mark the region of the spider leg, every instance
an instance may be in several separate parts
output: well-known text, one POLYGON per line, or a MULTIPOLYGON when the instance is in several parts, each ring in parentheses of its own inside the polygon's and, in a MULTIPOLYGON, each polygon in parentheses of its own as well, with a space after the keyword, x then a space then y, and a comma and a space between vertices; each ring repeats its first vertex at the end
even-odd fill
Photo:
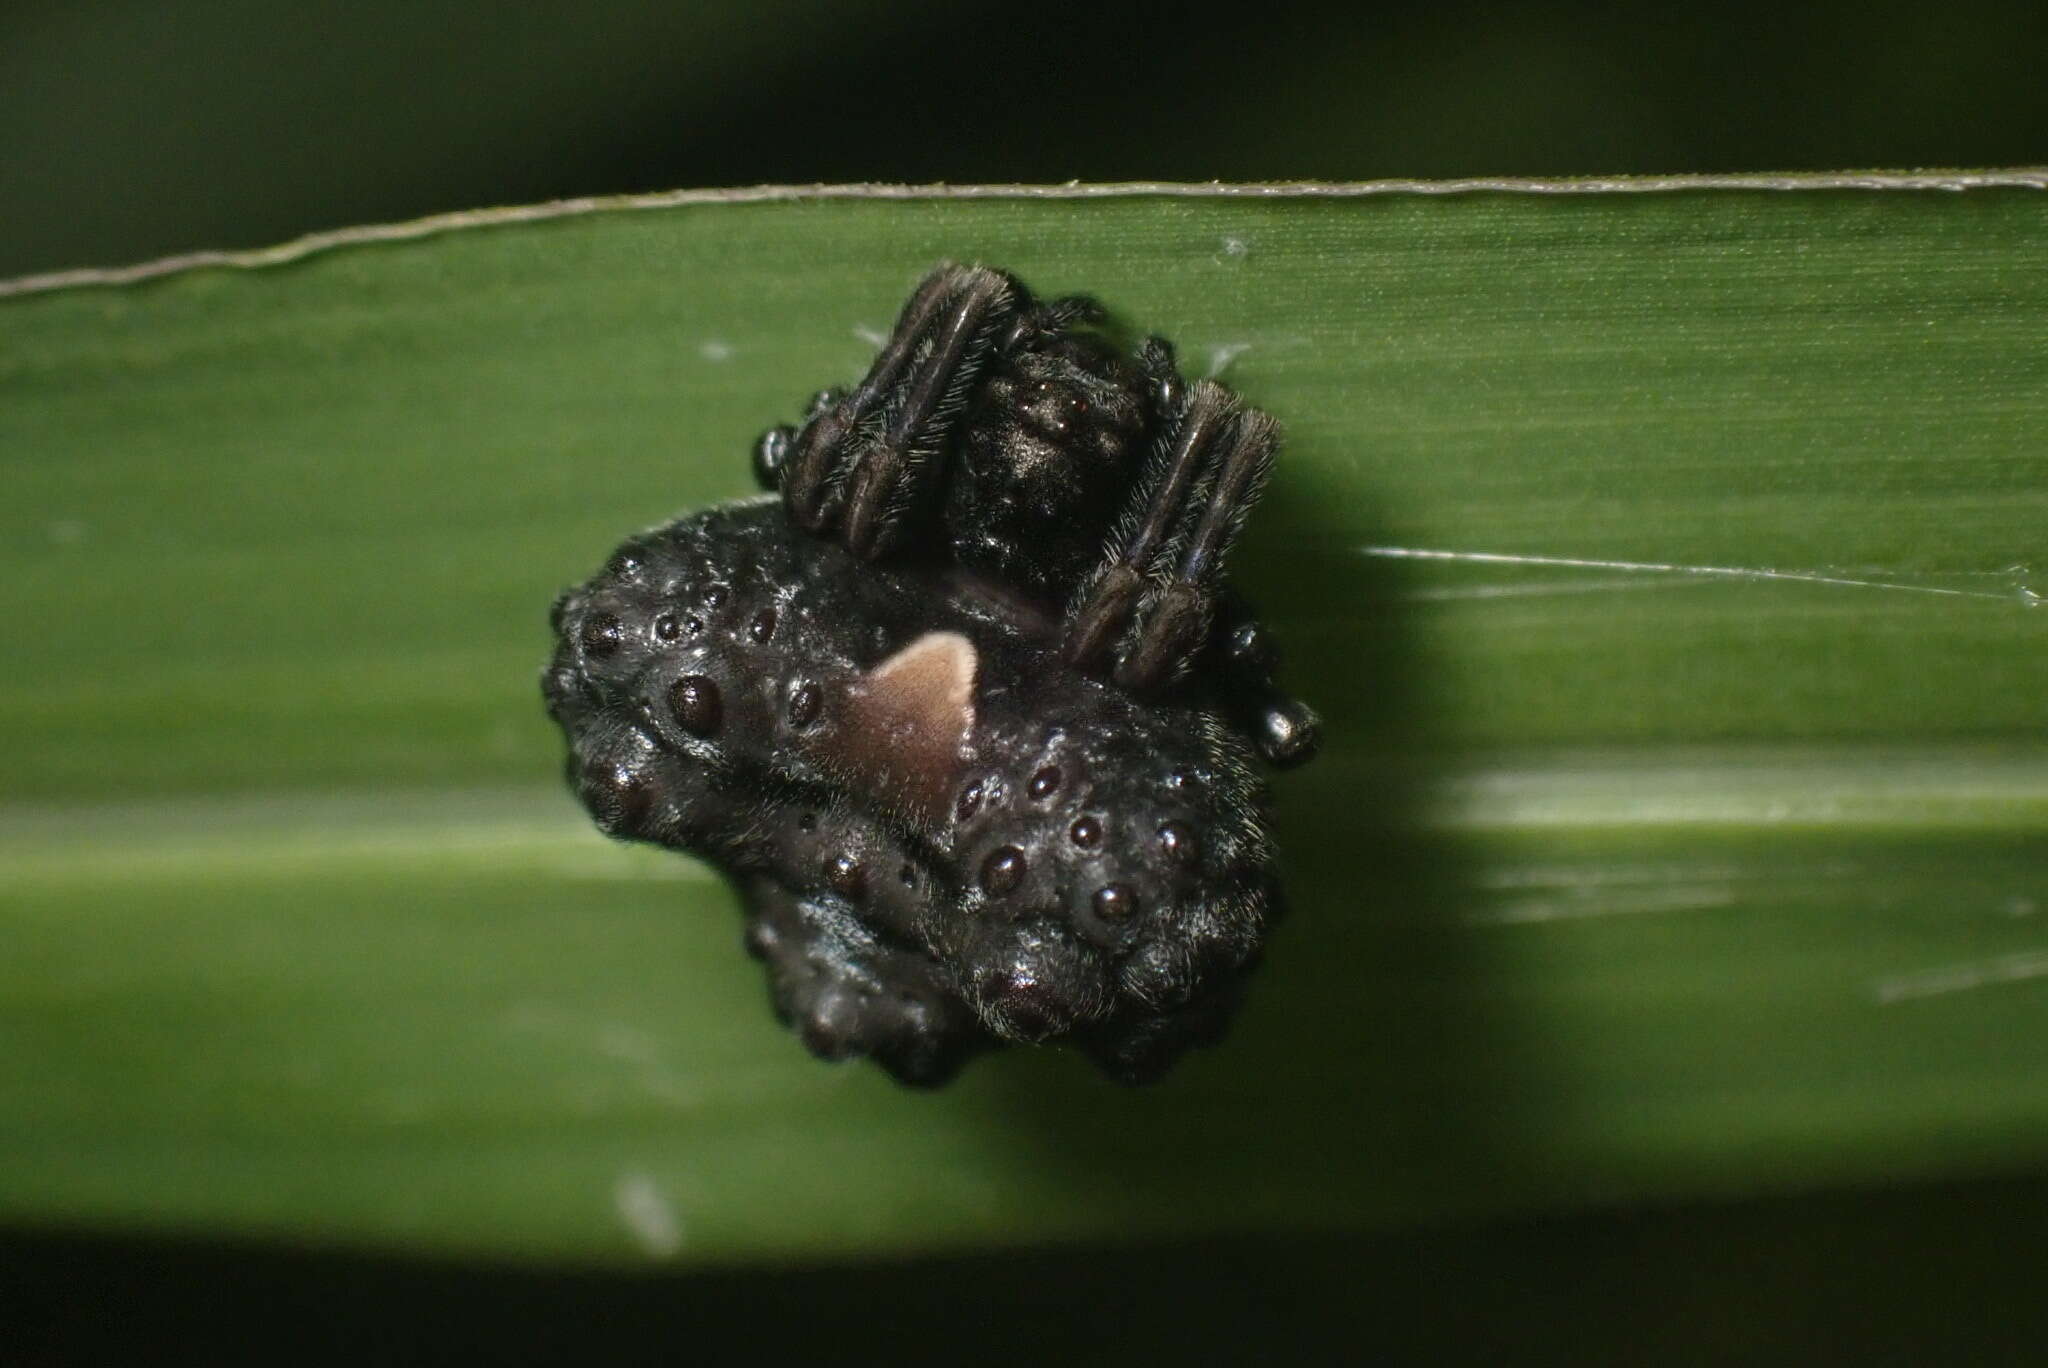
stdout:
MULTIPOLYGON (((1224 557, 1238 536, 1267 479, 1277 447, 1277 424, 1261 410, 1241 410, 1232 415, 1216 440, 1223 448, 1219 467, 1170 581, 1147 597, 1146 610, 1115 673, 1119 684, 1139 692, 1156 688, 1181 674, 1209 640, 1224 557)), ((1210 382, 1196 385, 1197 394, 1210 382)))
POLYGON ((1020 313, 1001 343, 1000 350, 1007 353, 1016 351, 1037 339, 1061 335, 1080 325, 1100 323, 1107 315, 1100 303, 1091 296, 1077 295, 1058 298, 1020 313))
MULTIPOLYGON (((757 440, 753 454, 753 470, 758 484, 766 491, 775 492, 781 490, 784 467, 799 431, 798 426, 785 424, 770 428, 757 440)), ((833 388, 822 390, 814 395, 806 414, 806 422, 810 421, 845 399, 845 391, 833 388)))
POLYGON ((1140 362, 1154 375, 1164 404, 1186 393, 1173 434, 1133 503, 1140 511, 1126 523, 1106 566, 1078 597, 1070 617, 1065 652, 1071 664, 1097 667, 1115 654, 1114 676, 1124 687, 1141 692, 1157 689, 1182 674, 1209 641, 1224 560, 1263 486, 1277 448, 1277 425, 1262 411, 1244 409, 1229 391, 1207 379, 1185 388, 1163 344, 1148 344, 1140 362))
POLYGON ((1154 384, 1158 412, 1166 414, 1176 413, 1186 401, 1187 383, 1178 368, 1172 344, 1166 339, 1155 335, 1147 338, 1139 349, 1138 360, 1141 369, 1154 384))
MULTIPOLYGON (((860 385, 828 405, 814 409, 801 429, 780 441, 775 459, 786 506, 794 522, 812 530, 820 530, 826 522, 827 504, 841 460, 841 446, 873 412, 908 361, 960 268, 943 266, 929 273, 906 303, 891 334, 860 385)), ((762 438, 763 451, 776 438, 776 429, 762 438)))
POLYGON ((1078 597, 1070 615, 1064 653, 1070 663, 1085 667, 1101 665, 1121 637, 1141 598, 1155 562, 1171 549, 1174 533, 1222 430, 1228 423, 1233 405, 1230 395, 1219 386, 1204 381, 1187 398, 1172 437, 1138 491, 1133 506, 1139 510, 1121 529, 1108 563, 1078 597))
POLYGON ((997 272, 973 267, 958 296, 945 307, 929 351, 914 363, 905 380, 905 393, 881 439, 863 455, 849 485, 843 525, 846 542, 857 555, 871 559, 889 550, 902 517, 916 501, 920 473, 936 465, 945 430, 944 420, 959 412, 988 352, 990 315, 1005 315, 1014 304, 1012 285, 997 272), (981 354, 970 367, 968 357, 977 349, 981 354))
POLYGON ((870 560, 891 549, 904 516, 915 506, 936 470, 950 423, 963 406, 1001 327, 1012 322, 1022 291, 1010 278, 988 268, 947 266, 930 274, 909 300, 891 336, 860 385, 816 413, 794 436, 783 441, 770 432, 757 452, 756 466, 774 466, 793 520, 812 531, 822 531, 838 516, 847 546, 870 560))

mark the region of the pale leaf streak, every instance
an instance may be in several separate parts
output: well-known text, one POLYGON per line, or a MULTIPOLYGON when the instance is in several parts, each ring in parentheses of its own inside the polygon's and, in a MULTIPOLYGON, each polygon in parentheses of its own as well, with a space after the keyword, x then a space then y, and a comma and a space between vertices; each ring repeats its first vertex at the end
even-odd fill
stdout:
POLYGON ((1684 578, 1797 583, 1846 588, 2027 604, 2038 601, 2025 590, 2006 593, 1850 577, 1812 571, 1622 560, 1394 546, 1372 545, 1359 548, 1359 554, 1382 559, 1455 562, 1470 564, 1528 566, 1610 571, 1618 574, 1665 575, 1684 578))
MULTIPOLYGON (((1476 888, 1497 892, 1572 892, 1594 888, 1697 887, 1766 879, 1777 881, 1784 877, 1784 870, 1725 865, 1670 864, 1630 865, 1552 865, 1493 868, 1481 872, 1471 881, 1476 888)), ((1836 877, 1854 870, 1844 862, 1832 862, 1804 871, 1816 877, 1836 877)))
POLYGON ((1218 344, 1210 348, 1210 363, 1204 378, 1213 379, 1219 378, 1228 367, 1240 356, 1250 349, 1250 343, 1239 342, 1218 344))
POLYGON ((651 1258, 667 1259, 678 1253, 683 1245, 683 1232, 675 1210, 656 1180, 646 1172, 628 1171, 618 1177, 613 1190, 614 1207, 624 1228, 643 1252, 651 1258))
POLYGON ((1518 899, 1472 913, 1465 918, 1468 924, 1482 926, 1519 925, 1618 916, 1711 910, 1732 906, 1736 900, 1732 890, 1716 887, 1680 887, 1627 894, 1605 894, 1518 899))
POLYGON ((1555 597, 1599 593, 1612 593, 1669 588, 1668 582, 1647 578, 1632 579, 1615 577, 1525 584, 1491 584, 1463 587, 1439 587, 1409 591, 1400 597, 1415 602, 1442 602, 1515 598, 1555 597))
POLYGON ((627 1024, 592 1020, 543 1004, 526 1003, 515 1006, 501 1018, 501 1028, 515 1034, 532 1034, 565 1042, 574 1048, 585 1049, 623 1065, 643 1095, 677 1109, 700 1105, 700 1093, 666 1063, 662 1044, 653 1034, 627 1024))
POLYGON ((1879 1005, 1886 1005, 2040 978, 2048 977, 2048 950, 2036 950, 2011 954, 1988 960, 1943 967, 1874 980, 1870 990, 1879 1005))

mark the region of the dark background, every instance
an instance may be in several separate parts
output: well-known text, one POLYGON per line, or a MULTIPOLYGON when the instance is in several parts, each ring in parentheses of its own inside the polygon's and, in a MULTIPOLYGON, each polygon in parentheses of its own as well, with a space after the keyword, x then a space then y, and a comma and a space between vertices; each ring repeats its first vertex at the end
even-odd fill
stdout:
MULTIPOLYGON (((776 182, 1342 179, 2022 165, 2048 161, 2048 5, 1997 0, 1827 0, 1814 4, 1280 3, 1162 9, 1043 3, 1023 11, 978 0, 725 5, 389 0, 286 6, 252 0, 29 0, 0 11, 0 277, 212 247, 254 247, 318 229, 573 195, 776 182)), ((861 1269, 743 1271, 674 1279, 455 1267, 277 1249, 29 1231, 0 1232, 0 1355, 17 1362, 213 1360, 248 1353, 339 1361, 664 1361, 745 1352, 750 1358, 1125 1361, 1371 1360, 1949 1362, 2037 1350, 2048 1324, 2038 1280, 2048 1248, 2048 1185, 2019 1180, 1507 1222, 1486 1229, 1125 1249, 1065 1248, 861 1269)))
POLYGON ((571 195, 778 182, 1338 179, 2022 165, 2048 161, 2048 7, 2037 0, 1832 0, 1702 5, 1443 0, 1158 6, 922 0, 683 2, 392 0, 280 5, 268 0, 17 0, 0 8, 0 276, 89 264, 119 264, 192 248, 258 246, 314 230, 571 195))
POLYGON ((2003 1181, 1503 1222, 1473 1229, 991 1253, 854 1268, 713 1272, 687 1277, 411 1264, 316 1252, 47 1238, 0 1247, 10 1364, 223 1362, 397 1364, 923 1364, 1012 1366, 1250 1364, 1890 1365, 2037 1364, 2048 1326, 2040 1275, 2048 1249, 2041 1181, 2003 1181))

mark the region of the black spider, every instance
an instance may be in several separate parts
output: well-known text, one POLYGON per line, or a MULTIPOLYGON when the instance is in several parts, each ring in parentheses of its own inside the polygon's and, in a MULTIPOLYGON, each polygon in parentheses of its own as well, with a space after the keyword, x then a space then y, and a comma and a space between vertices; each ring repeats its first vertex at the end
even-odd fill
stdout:
POLYGON ((1070 1041, 1128 1083, 1157 1078, 1186 1048, 1218 1039, 1282 904, 1255 755, 1279 767, 1306 761, 1318 740, 1315 714, 1274 686, 1274 647, 1224 580, 1223 565, 1277 450, 1276 424, 1213 381, 1185 382, 1160 338, 1125 359, 1093 330, 1101 311, 1083 297, 1038 303, 1014 277, 986 267, 944 265, 922 281, 861 384, 818 396, 802 426, 771 429, 756 447, 755 472, 773 496, 713 508, 628 540, 595 578, 558 598, 544 696, 569 742, 568 778, 605 831, 702 855, 732 876, 747 906, 747 948, 767 964, 775 1009, 821 1057, 868 1055, 906 1083, 943 1083, 971 1054, 1004 1041, 1070 1041))

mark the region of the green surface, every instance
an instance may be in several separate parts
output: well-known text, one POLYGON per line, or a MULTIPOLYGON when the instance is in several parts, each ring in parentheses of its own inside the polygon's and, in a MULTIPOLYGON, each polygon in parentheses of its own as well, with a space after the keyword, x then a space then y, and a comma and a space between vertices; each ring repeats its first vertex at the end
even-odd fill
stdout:
POLYGON ((1095 1237, 1390 1227, 1449 1216, 2027 1169, 2048 1164, 2048 700, 2039 686, 2048 618, 2033 609, 2048 491, 2048 194, 2008 190, 755 202, 604 213, 327 251, 286 264, 0 298, 0 569, 6 583, 0 735, 0 1220, 79 1227, 131 1226, 552 1259, 786 1259, 1095 1237), (1122 1092, 1060 1054, 985 1060, 943 1094, 905 1093, 868 1068, 818 1066, 772 1024, 723 888, 689 861, 605 844, 554 785, 558 749, 536 700, 546 602, 634 527, 747 488, 747 445, 819 385, 856 375, 918 272, 942 256, 1002 263, 1045 292, 1086 288, 1283 418, 1291 445, 1241 558, 1304 691, 1330 716, 1328 754, 1280 786, 1294 912, 1233 1038, 1149 1092, 1122 1092))

